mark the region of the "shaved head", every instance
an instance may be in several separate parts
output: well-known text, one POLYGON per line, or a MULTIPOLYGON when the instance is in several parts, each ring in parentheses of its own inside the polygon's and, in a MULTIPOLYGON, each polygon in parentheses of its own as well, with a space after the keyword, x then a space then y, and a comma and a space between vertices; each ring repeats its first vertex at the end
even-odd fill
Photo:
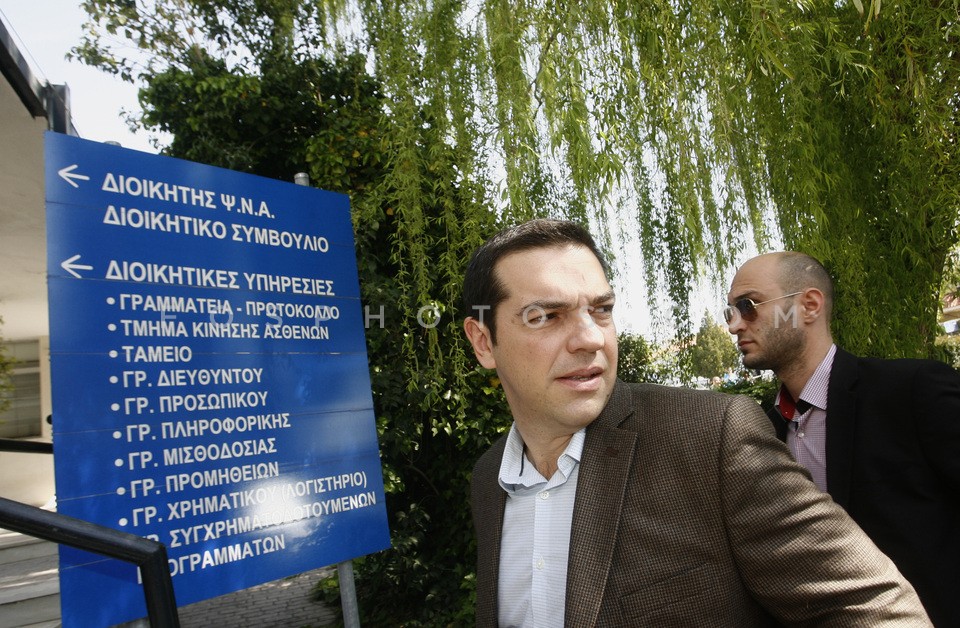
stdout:
POLYGON ((785 292, 789 293, 802 291, 808 288, 817 288, 824 296, 824 312, 827 322, 831 320, 833 306, 834 292, 832 279, 822 264, 815 257, 799 252, 786 251, 772 254, 777 259, 778 282, 785 292))

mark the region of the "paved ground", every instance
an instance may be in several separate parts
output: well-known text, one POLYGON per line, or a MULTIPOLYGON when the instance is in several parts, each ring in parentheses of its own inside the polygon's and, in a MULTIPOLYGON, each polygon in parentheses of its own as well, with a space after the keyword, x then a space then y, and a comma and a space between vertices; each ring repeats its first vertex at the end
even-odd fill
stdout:
POLYGON ((335 620, 335 612, 321 603, 313 600, 311 594, 313 586, 323 577, 329 575, 333 568, 323 568, 193 604, 179 608, 181 628, 238 627, 279 628, 318 628, 329 625, 335 620))
MULTIPOLYGON (((312 588, 317 581, 333 572, 335 567, 323 568, 189 605, 180 607, 178 612, 181 628, 323 628, 332 624, 336 616, 334 610, 311 599, 312 588)), ((150 625, 145 620, 124 624, 124 628, 137 628, 150 625)))

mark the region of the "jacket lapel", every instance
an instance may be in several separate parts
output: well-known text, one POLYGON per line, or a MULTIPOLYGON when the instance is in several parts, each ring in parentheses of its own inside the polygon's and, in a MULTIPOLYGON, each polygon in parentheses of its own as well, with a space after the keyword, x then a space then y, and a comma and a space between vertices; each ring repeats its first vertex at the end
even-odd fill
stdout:
POLYGON ((633 410, 629 388, 618 382, 613 395, 606 408, 587 430, 580 466, 572 525, 567 578, 565 624, 567 628, 596 625, 603 600, 621 518, 624 497, 636 446, 636 433, 616 428, 633 410))
POLYGON ((473 506, 475 518, 483 519, 484 524, 476 526, 478 548, 476 606, 476 627, 496 627, 498 619, 498 595, 499 559, 506 493, 498 484, 497 477, 499 462, 502 458, 506 437, 501 437, 492 447, 489 455, 485 458, 483 467, 475 469, 473 484, 475 492, 473 506))
POLYGON ((857 416, 859 370, 856 357, 838 348, 832 366, 828 389, 826 458, 828 491, 836 503, 847 510, 849 504, 851 475, 857 416))

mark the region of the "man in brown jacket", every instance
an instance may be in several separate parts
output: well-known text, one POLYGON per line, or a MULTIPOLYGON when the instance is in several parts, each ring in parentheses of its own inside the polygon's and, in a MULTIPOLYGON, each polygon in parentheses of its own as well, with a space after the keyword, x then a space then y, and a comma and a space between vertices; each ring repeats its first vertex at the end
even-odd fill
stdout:
POLYGON ((892 564, 831 500, 815 488, 805 470, 793 461, 757 404, 747 398, 618 381, 616 331, 612 316, 614 298, 602 259, 589 233, 569 221, 535 220, 500 233, 477 250, 468 267, 464 283, 465 331, 482 366, 496 370, 515 420, 511 430, 477 461, 472 481, 472 503, 478 541, 477 618, 478 626, 764 626, 781 624, 819 626, 929 626, 917 595, 892 564))

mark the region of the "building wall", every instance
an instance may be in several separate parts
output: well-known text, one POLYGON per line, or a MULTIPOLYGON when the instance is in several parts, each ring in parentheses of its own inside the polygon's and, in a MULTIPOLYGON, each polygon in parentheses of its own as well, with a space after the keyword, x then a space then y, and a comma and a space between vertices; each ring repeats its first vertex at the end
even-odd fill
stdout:
POLYGON ((0 261, 2 265, 2 280, 0 284, 0 335, 5 341, 34 340, 47 333, 48 319, 46 308, 46 241, 45 232, 43 135, 47 127, 47 119, 32 117, 7 81, 0 77, 0 189, 0 261))

